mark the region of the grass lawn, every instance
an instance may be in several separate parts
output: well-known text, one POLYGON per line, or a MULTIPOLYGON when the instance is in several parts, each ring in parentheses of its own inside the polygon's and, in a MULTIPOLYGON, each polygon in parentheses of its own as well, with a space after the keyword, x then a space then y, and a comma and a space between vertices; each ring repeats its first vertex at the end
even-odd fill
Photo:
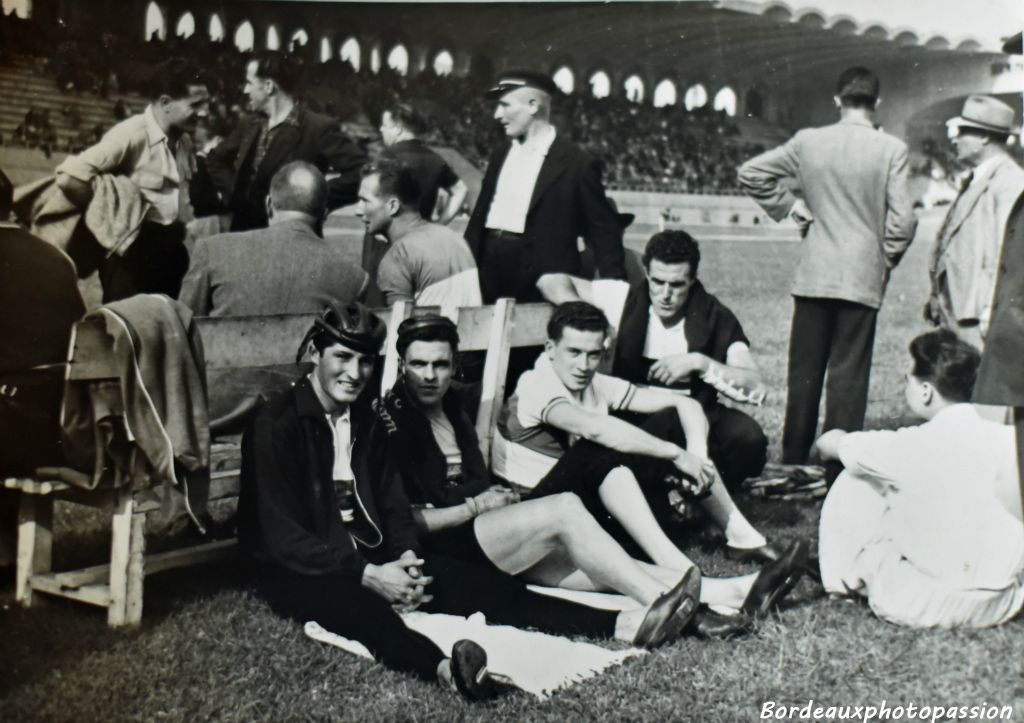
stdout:
MULTIPOLYGON (((453 695, 306 639, 298 625, 276 619, 248 590, 232 565, 160 573, 147 580, 143 628, 130 632, 111 632, 101 611, 60 601, 26 611, 13 605, 11 580, 0 585, 0 720, 110 721, 297 720, 684 720, 731 723, 758 720, 765 701, 803 707, 810 698, 822 705, 1013 706, 1015 720, 1024 715, 1024 623, 1017 621, 996 630, 951 633, 899 629, 876 620, 862 604, 823 599, 813 583, 802 582, 779 617, 762 622, 755 634, 739 641, 707 643, 687 638, 539 703, 523 694, 473 707, 453 695)), ((700 274, 708 288, 731 306, 741 320, 775 394, 755 414, 772 440, 772 459, 777 459, 784 403, 785 362, 791 304, 788 294, 797 246, 783 243, 706 243, 700 274)), ((907 342, 924 327, 919 317, 926 290, 925 260, 935 221, 922 222, 921 238, 895 273, 879 320, 868 415, 870 427, 894 426, 905 418, 901 394, 907 342)), ((740 504, 770 537, 815 539, 819 504, 739 499, 740 504)), ((58 508, 56 558, 58 565, 100 559, 108 543, 92 519, 58 508)), ((689 536, 688 549, 710 575, 745 571, 714 552, 715 537, 706 533, 689 536)))

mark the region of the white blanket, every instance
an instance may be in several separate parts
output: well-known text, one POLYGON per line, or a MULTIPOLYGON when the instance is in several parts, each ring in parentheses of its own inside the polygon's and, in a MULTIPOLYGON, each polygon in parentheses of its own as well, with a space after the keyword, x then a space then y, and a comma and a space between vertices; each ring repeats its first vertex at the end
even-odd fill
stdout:
MULTIPOLYGON (((610 650, 588 643, 576 642, 560 637, 506 626, 488 625, 483 615, 478 613, 468 618, 450 615, 413 612, 402 616, 408 627, 429 637, 444 652, 449 655, 455 642, 464 638, 472 639, 484 648, 488 655, 488 670, 508 677, 521 689, 544 701, 553 692, 594 676, 606 669, 631 657, 646 654, 644 650, 633 648, 610 650)), ((373 659, 369 651, 360 643, 329 632, 314 622, 307 622, 304 628, 306 635, 318 641, 332 645, 364 658, 373 659)), ((564 595, 562 590, 554 591, 548 588, 535 588, 539 591, 590 603, 595 607, 618 609, 636 606, 629 599, 618 595, 602 595, 598 598, 589 598, 593 593, 576 593, 564 595)))

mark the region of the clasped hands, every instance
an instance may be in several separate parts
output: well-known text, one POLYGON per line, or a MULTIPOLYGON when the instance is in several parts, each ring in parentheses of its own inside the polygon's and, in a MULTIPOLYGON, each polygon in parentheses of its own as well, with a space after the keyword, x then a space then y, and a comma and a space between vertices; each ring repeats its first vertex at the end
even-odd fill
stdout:
POLYGON ((483 492, 471 498, 467 498, 466 503, 475 516, 481 515, 488 511, 509 505, 520 501, 520 495, 512 489, 499 485, 493 485, 483 492))
POLYGON ((709 493, 711 487, 719 477, 719 473, 713 462, 705 456, 681 448, 676 456, 672 461, 673 465, 683 474, 678 483, 679 488, 694 498, 700 498, 709 493))
POLYGON ((397 612, 409 612, 432 600, 432 596, 426 593, 426 587, 431 583, 433 578, 423 574, 422 568, 425 561, 417 556, 412 550, 406 550, 398 559, 381 565, 368 564, 364 569, 362 580, 364 586, 385 598, 397 612))

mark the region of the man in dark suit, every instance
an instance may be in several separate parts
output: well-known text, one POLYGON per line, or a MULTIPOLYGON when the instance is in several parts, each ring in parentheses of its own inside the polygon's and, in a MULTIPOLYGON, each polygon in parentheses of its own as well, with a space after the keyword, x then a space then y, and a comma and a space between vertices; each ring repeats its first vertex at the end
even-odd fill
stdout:
POLYGON ((1024 194, 1020 194, 1009 215, 997 273, 990 325, 974 391, 973 402, 984 404, 1007 405, 1013 408, 1013 419, 1016 430, 1018 469, 1021 481, 1021 495, 1024 502, 1024 375, 1021 370, 1021 360, 1024 356, 1024 194))
POLYGON ((356 202, 360 168, 366 160, 365 153, 341 132, 336 120, 307 109, 295 101, 296 74, 288 59, 278 55, 263 55, 247 64, 245 91, 254 115, 242 119, 233 132, 210 153, 207 159, 207 169, 223 201, 233 214, 231 230, 236 231, 267 226, 265 202, 271 179, 277 170, 290 161, 303 160, 313 164, 325 173, 329 170, 340 174, 329 183, 328 208, 332 210, 356 202))
POLYGON ((557 134, 550 121, 552 98, 558 89, 547 75, 531 71, 510 71, 499 75, 497 85, 486 94, 498 102, 494 117, 502 124, 510 141, 492 153, 479 196, 465 236, 478 261, 482 293, 486 304, 500 297, 512 297, 521 301, 541 301, 536 282, 543 273, 562 272, 579 276, 581 263, 577 240, 581 235, 595 256, 597 269, 602 278, 625 278, 621 227, 602 185, 600 165, 597 160, 557 134))

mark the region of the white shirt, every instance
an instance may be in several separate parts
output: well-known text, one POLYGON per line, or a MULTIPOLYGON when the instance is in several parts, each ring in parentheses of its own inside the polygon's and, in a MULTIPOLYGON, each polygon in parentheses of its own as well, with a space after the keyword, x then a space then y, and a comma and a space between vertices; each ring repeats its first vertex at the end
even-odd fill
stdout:
MULTIPOLYGON (((181 170, 175 152, 171 150, 166 133, 161 129, 153 113, 152 106, 148 106, 144 113, 132 116, 117 124, 106 133, 101 141, 77 155, 69 156, 55 170, 89 184, 95 176, 102 174, 128 175, 138 187, 144 200, 150 205, 144 219, 164 225, 174 223, 181 215, 180 190, 183 184, 181 170)), ((176 150, 184 155, 183 145, 180 140, 176 150)))
MULTIPOLYGON (((669 356, 688 353, 688 346, 685 334, 685 319, 681 319, 674 325, 665 327, 653 307, 649 307, 649 319, 643 352, 645 358, 656 360, 669 356)), ((595 305, 603 311, 613 329, 619 328, 630 286, 626 281, 611 279, 598 279, 591 282, 592 294, 595 305)))
MULTIPOLYGON (((607 415, 610 411, 626 409, 635 392, 635 386, 623 379, 596 373, 589 386, 581 392, 571 392, 559 379, 546 353, 541 353, 533 368, 520 376, 514 393, 503 408, 494 442, 493 470, 499 477, 524 487, 534 488, 557 462, 565 451, 551 432, 547 420, 551 408, 567 403, 592 414, 607 415)), ((574 444, 579 437, 570 434, 569 443, 574 444)))
POLYGON ((349 408, 344 413, 338 417, 336 421, 332 421, 331 414, 325 415, 332 432, 332 438, 334 450, 333 480, 353 480, 354 476, 351 466, 352 441, 351 436, 351 414, 349 408))
POLYGON ((486 222, 486 228, 506 231, 522 234, 525 230, 526 220, 537 179, 542 165, 556 136, 554 128, 549 126, 544 133, 523 141, 513 140, 498 176, 494 194, 489 210, 486 222))
POLYGON ((1014 428, 982 419, 970 404, 958 404, 945 408, 927 423, 894 431, 870 431, 847 434, 839 444, 839 456, 848 472, 871 483, 884 495, 888 508, 882 520, 884 537, 890 540, 899 553, 921 571, 960 589, 1004 589, 1024 575, 1024 525, 1007 511, 1009 505, 1019 505, 1014 428))

